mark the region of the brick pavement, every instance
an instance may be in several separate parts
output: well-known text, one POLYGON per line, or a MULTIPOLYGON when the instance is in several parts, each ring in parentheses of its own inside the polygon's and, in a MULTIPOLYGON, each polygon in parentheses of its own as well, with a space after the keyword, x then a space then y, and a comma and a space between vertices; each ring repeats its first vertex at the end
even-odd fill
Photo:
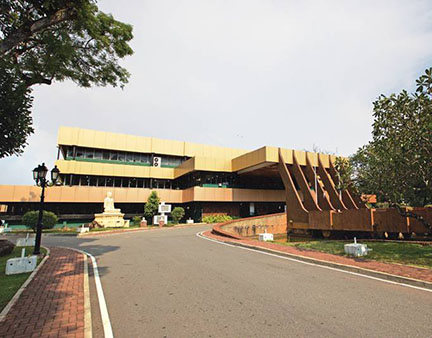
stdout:
POLYGON ((77 337, 84 337, 84 255, 71 250, 60 248, 52 248, 48 259, 18 299, 0 325, 0 337, 77 337))
POLYGON ((399 276, 415 279, 428 282, 432 282, 432 269, 420 268, 398 264, 381 262, 369 260, 362 258, 353 258, 335 255, 327 253, 309 250, 301 249, 294 247, 275 243, 263 242, 251 239, 235 239, 214 234, 209 231, 204 233, 205 236, 227 242, 235 242, 248 245, 274 250, 285 253, 296 255, 329 262, 346 265, 377 271, 399 276))

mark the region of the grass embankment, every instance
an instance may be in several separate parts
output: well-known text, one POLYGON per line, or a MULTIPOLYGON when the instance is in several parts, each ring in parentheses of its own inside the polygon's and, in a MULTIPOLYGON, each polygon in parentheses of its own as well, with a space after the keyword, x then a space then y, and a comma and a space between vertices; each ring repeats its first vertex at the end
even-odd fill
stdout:
MULTIPOLYGON (((31 273, 25 273, 13 275, 5 275, 6 263, 9 258, 21 257, 21 251, 23 247, 15 247, 11 254, 4 256, 0 256, 0 311, 4 310, 3 309, 18 290, 21 286, 27 279, 31 273)), ((34 247, 25 247, 26 251, 26 255, 31 254, 33 251, 34 247)), ((47 251, 43 248, 41 248, 41 252, 45 255, 47 251)), ((38 265, 43 258, 38 258, 38 265)))
MULTIPOLYGON (((368 248, 372 249, 364 259, 392 263, 404 264, 432 269, 432 245, 422 245, 403 242, 399 243, 389 242, 378 242, 358 241, 363 244, 367 244, 368 248)), ((293 246, 305 250, 312 250, 324 252, 337 255, 345 256, 344 249, 344 244, 351 243, 353 241, 313 240, 315 241, 291 242, 287 242, 277 241, 276 243, 293 246)))

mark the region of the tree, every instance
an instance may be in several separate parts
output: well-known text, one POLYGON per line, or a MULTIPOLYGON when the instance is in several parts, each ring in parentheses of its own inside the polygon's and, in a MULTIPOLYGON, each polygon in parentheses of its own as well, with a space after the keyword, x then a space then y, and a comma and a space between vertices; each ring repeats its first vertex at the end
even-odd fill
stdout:
POLYGON ((180 207, 176 207, 172 210, 171 215, 172 219, 174 224, 178 224, 180 220, 184 217, 185 213, 185 212, 184 208, 180 207))
POLYGON ((405 90, 398 94, 392 94, 388 96, 381 95, 374 103, 374 118, 372 134, 373 138, 371 142, 358 150, 351 160, 354 170, 356 186, 361 193, 376 193, 379 202, 403 203, 415 206, 421 206, 432 203, 432 68, 427 70, 417 81, 417 92, 410 94, 405 90))
MULTIPOLYGON (((35 231, 37 224, 38 219, 39 211, 28 211, 23 215, 22 220, 23 224, 28 226, 32 228, 34 232, 35 231)), ((52 212, 47 211, 43 211, 42 221, 43 229, 50 229, 54 227, 58 220, 58 217, 52 212)))
POLYGON ((154 214, 155 215, 156 215, 160 201, 160 199, 158 196, 156 191, 152 191, 148 198, 144 208, 144 216, 149 220, 149 224, 152 224, 154 214))
POLYGON ((128 82, 129 72, 118 64, 118 60, 134 53, 128 43, 133 38, 131 26, 116 20, 111 15, 99 11, 95 0, 66 0, 24 1, 4 0, 0 2, 0 65, 2 70, 0 88, 2 108, 0 116, 2 120, 16 114, 20 123, 11 123, 2 125, 2 131, 9 135, 8 143, 0 151, 0 158, 14 154, 19 155, 25 145, 27 136, 33 132, 31 125, 32 121, 29 114, 32 100, 30 87, 36 84, 50 84, 54 81, 71 80, 83 87, 113 85, 122 87, 128 82), (8 88, 5 84, 13 82, 10 91, 12 95, 8 96, 8 88))

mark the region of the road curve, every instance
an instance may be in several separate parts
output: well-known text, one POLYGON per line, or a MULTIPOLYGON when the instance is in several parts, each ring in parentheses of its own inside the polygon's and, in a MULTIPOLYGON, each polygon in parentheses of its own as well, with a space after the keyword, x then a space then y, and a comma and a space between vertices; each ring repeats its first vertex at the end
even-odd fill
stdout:
POLYGON ((195 234, 207 227, 187 228, 129 233, 96 237, 75 238, 67 237, 44 237, 44 244, 75 247, 91 253, 97 258, 106 299, 115 337, 289 337, 293 336, 316 337, 432 337, 432 331, 432 293, 308 265, 216 243, 199 238, 195 234))

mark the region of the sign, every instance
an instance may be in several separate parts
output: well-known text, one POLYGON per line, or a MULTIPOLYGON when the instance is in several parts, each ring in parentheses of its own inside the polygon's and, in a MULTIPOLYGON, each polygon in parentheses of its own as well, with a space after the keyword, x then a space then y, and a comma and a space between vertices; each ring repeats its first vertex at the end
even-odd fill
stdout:
POLYGON ((161 157, 154 157, 153 160, 153 166, 156 167, 160 167, 161 165, 161 157))
POLYGON ((162 214, 167 213, 171 213, 171 206, 170 204, 166 204, 163 202, 161 202, 158 207, 158 212, 162 214))

